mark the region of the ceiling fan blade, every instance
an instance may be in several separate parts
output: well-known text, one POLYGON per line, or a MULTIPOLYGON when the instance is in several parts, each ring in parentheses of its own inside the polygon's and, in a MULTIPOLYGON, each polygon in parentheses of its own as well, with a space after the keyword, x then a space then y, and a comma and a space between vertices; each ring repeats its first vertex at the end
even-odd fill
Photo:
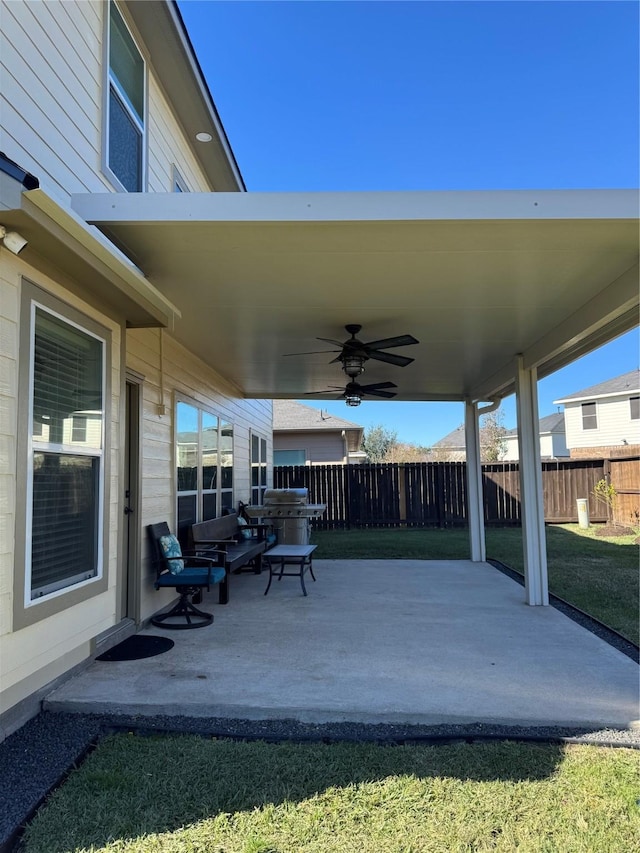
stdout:
POLYGON ((364 396, 374 396, 384 398, 392 398, 398 395, 395 392, 381 391, 374 390, 372 391, 363 391, 364 396))
POLYGON ((321 337, 317 337, 316 339, 322 341, 333 344, 338 346, 342 349, 344 345, 344 343, 333 339, 329 339, 321 337))
POLYGON ((402 335, 365 343, 364 346, 365 349, 379 349, 390 348, 409 345, 417 344, 420 342, 411 335, 402 335))
POLYGON ((370 359, 378 360, 384 362, 397 366, 405 367, 414 361, 415 359, 374 350, 375 351, 368 351, 368 355, 370 359))
POLYGON ((318 395, 332 395, 339 391, 341 392, 343 390, 341 386, 334 386, 332 387, 321 391, 311 392, 304 392, 305 396, 318 395))
POLYGON ((399 387, 395 383, 388 381, 384 381, 386 382, 381 382, 358 386, 362 392, 369 392, 369 391, 385 389, 395 388, 399 387))
POLYGON ((336 351, 332 350, 330 351, 326 350, 324 351, 315 351, 305 352, 289 353, 283 354, 283 357, 287 357, 294 356, 312 354, 330 354, 336 351))
POLYGON ((329 364, 333 364, 337 362, 342 361, 342 354, 339 355, 339 356, 333 359, 329 362, 329 364))

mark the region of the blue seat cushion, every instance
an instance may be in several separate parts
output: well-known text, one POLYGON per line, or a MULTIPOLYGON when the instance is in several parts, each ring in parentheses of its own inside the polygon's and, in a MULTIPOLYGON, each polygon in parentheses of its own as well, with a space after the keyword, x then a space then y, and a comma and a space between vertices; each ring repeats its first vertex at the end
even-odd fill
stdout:
MULTIPOLYGON (((168 572, 159 576, 155 582, 156 589, 163 587, 190 586, 207 585, 208 572, 207 568, 193 567, 185 567, 177 576, 168 572)), ((225 575, 225 569, 222 567, 212 567, 210 574, 210 582, 213 584, 223 582, 225 575)))

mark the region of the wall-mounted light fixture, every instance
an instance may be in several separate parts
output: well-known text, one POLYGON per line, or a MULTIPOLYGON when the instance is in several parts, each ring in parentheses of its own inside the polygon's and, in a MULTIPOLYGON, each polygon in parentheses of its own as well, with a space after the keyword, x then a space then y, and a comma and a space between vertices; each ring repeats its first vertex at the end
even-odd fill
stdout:
POLYGON ((17 255, 26 247, 28 241, 15 231, 8 231, 5 226, 0 225, 0 238, 8 250, 17 255))

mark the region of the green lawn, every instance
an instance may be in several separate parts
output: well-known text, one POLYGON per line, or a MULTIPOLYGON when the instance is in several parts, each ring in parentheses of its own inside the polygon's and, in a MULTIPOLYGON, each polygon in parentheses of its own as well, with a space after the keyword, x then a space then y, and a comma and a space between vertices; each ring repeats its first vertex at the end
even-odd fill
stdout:
POLYGON ((640 813, 636 800, 640 763, 639 751, 585 746, 507 743, 428 746, 385 746, 366 744, 288 744, 244 743, 185 736, 144 738, 133 735, 114 735, 105 739, 78 770, 55 792, 26 831, 24 853, 266 853, 391 853, 513 851, 536 853, 563 851, 639 851, 640 813))
MULTIPOLYGON (((634 544, 635 535, 604 539, 596 537, 594 527, 583 531, 576 525, 550 525, 546 528, 550 591, 595 617, 636 644, 640 642, 639 619, 639 593, 638 546, 634 544)), ((319 546, 314 556, 319 559, 469 559, 469 542, 467 529, 387 529, 361 529, 313 532, 311 541, 319 546)), ((486 528, 487 557, 499 560, 519 572, 523 573, 522 533, 520 528, 486 528)))

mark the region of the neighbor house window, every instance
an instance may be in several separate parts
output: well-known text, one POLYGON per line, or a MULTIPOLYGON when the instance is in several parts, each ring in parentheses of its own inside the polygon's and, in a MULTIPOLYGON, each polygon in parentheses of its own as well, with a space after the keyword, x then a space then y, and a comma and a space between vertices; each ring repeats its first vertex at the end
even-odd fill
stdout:
POLYGON ((274 466, 306 465, 306 454, 304 449, 300 450, 274 450, 274 466))
POLYGON ((267 486, 267 440, 256 434, 252 433, 251 438, 251 505, 261 505, 263 502, 263 496, 267 486))
POLYGON ((27 465, 27 499, 25 604, 40 600, 67 588, 97 578, 102 572, 102 530, 104 471, 105 340, 42 306, 32 303, 31 328, 30 430, 27 465), (80 413, 89 408, 97 428, 87 431, 87 418, 80 413))
POLYGON ((109 7, 109 42, 107 125, 107 165, 125 190, 132 192, 143 191, 145 127, 145 63, 115 3, 111 0, 109 7))
POLYGON ((633 420, 640 419, 640 396, 630 397, 630 418, 633 420))
POLYGON ((183 542, 188 539, 188 530, 193 523, 221 516, 224 509, 233 508, 233 426, 219 419, 216 415, 193 404, 178 400, 176 407, 176 445, 178 533, 183 542))
POLYGON ((597 429, 597 425, 596 402, 582 403, 582 424, 583 430, 593 430, 597 429))

